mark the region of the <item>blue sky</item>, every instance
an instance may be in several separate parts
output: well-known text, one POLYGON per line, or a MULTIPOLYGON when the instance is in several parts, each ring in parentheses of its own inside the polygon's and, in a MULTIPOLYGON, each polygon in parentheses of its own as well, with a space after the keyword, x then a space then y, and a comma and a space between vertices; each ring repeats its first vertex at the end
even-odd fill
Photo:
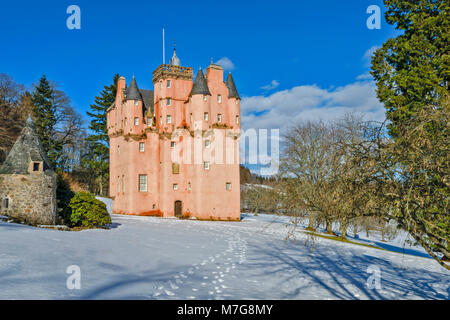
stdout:
POLYGON ((263 1, 143 1, 131 0, 125 1, 59 0, 55 1, 10 1, 2 3, 0 18, 3 45, 0 51, 0 71, 29 86, 36 82, 44 73, 60 87, 71 99, 73 106, 83 115, 103 87, 110 83, 116 72, 130 79, 134 73, 141 88, 152 89, 152 72, 162 61, 162 27, 166 29, 166 62, 171 58, 174 40, 183 66, 207 68, 211 60, 225 62, 226 72, 231 70, 242 99, 241 109, 243 128, 282 128, 295 121, 316 118, 337 118, 348 112, 356 111, 366 114, 368 118, 380 120, 385 116, 383 106, 377 101, 374 83, 368 75, 371 51, 398 33, 384 21, 382 0, 263 1), (70 30, 66 27, 67 7, 74 4, 81 8, 81 30, 70 30), (378 5, 382 12, 381 30, 369 30, 365 23, 370 15, 365 12, 369 5, 378 5))

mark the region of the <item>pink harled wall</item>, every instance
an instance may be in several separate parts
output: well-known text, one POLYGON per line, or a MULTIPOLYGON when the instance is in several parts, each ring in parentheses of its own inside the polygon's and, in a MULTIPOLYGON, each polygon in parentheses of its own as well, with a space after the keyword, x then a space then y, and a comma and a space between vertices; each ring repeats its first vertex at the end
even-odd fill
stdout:
POLYGON ((206 70, 207 82, 211 95, 206 96, 206 102, 202 94, 189 97, 193 84, 193 79, 169 77, 162 76, 154 82, 154 114, 143 114, 141 100, 136 104, 134 100, 124 101, 125 78, 121 77, 118 83, 118 91, 115 103, 108 111, 107 120, 110 139, 110 195, 114 200, 113 209, 115 213, 139 215, 152 215, 168 217, 175 215, 175 201, 181 201, 182 215, 210 220, 240 220, 239 138, 241 124, 236 122, 236 116, 240 116, 240 100, 228 97, 228 89, 223 80, 223 71, 221 67, 213 65, 206 70), (147 192, 139 192, 139 175, 147 175, 147 192), (173 173, 173 163, 178 163, 179 169, 178 173, 173 173), (204 161, 209 161, 210 165, 209 171, 204 169, 204 161), (208 121, 203 120, 205 111, 210 115, 208 121), (167 115, 171 115, 172 123, 167 124, 167 115), (140 152, 139 143, 144 143, 144 151, 140 152), (205 140, 210 140, 210 146, 205 148, 205 140), (222 114, 222 121, 218 124, 218 114, 222 114), (171 80, 171 87, 167 89, 167 80, 171 80), (231 190, 226 190, 227 183, 231 183, 231 190), (222 95, 222 102, 218 101, 217 95, 222 95), (171 104, 167 106, 167 98, 171 98, 171 104), (136 117, 140 119, 137 126, 134 121, 136 117), (155 123, 148 123, 147 119, 154 119, 155 123), (178 190, 174 190, 174 184, 178 184, 178 190))

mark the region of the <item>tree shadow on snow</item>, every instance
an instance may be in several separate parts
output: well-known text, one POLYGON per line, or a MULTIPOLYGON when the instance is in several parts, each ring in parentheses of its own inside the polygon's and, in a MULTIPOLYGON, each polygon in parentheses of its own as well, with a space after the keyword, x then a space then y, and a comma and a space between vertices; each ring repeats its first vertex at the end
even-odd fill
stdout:
POLYGON ((298 283, 297 279, 302 276, 307 280, 305 284, 293 288, 281 299, 301 299, 303 292, 309 292, 312 286, 316 286, 332 295, 333 299, 351 300, 356 299, 408 299, 411 294, 423 299, 448 299, 450 291, 447 287, 447 296, 433 289, 433 283, 443 284, 445 274, 426 270, 411 270, 400 268, 386 260, 364 254, 360 256, 341 254, 335 250, 331 249, 315 248, 314 252, 310 252, 307 259, 305 255, 305 248, 299 248, 302 244, 292 245, 294 244, 282 245, 273 243, 270 247, 264 246, 252 245, 252 249, 263 253, 260 260, 249 261, 246 267, 253 270, 261 270, 259 276, 266 276, 273 274, 280 282, 273 286, 279 288, 287 281, 298 283), (367 268, 372 265, 378 266, 381 271, 381 289, 368 289, 367 280, 372 274, 367 272, 367 268), (275 276, 282 274, 281 278, 275 276))

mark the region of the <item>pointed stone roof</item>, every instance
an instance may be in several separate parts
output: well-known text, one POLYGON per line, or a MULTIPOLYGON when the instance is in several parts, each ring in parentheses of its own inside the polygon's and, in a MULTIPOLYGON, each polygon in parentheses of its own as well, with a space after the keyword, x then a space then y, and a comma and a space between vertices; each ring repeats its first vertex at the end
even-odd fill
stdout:
POLYGON ((134 76, 133 76, 129 86, 126 90, 125 93, 125 100, 142 100, 136 81, 134 76))
POLYGON ((230 71, 227 79, 226 84, 227 87, 229 92, 229 98, 233 98, 240 99, 240 97, 237 90, 232 76, 230 71))
POLYGON ((190 96, 199 94, 206 95, 211 95, 205 78, 201 68, 200 69, 196 77, 190 96))
POLYGON ((0 174, 29 174, 29 166, 31 161, 39 162, 43 162, 43 171, 50 170, 49 162, 31 117, 29 117, 19 137, 16 141, 8 155, 3 165, 0 169, 0 174))
POLYGON ((181 66, 181 64, 180 60, 177 56, 176 54, 176 50, 174 47, 174 52, 169 64, 172 65, 177 66, 181 66))

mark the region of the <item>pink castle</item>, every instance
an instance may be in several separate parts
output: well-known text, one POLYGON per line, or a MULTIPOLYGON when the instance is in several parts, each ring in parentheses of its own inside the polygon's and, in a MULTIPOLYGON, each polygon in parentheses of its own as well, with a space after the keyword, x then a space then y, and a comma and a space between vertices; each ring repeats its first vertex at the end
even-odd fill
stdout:
POLYGON ((125 77, 119 77, 117 95, 114 104, 108 109, 107 116, 108 133, 110 138, 110 195, 114 200, 113 213, 137 215, 151 215, 167 217, 194 217, 198 219, 240 221, 239 135, 240 137, 240 98, 230 72, 226 82, 223 81, 223 68, 212 63, 207 69, 206 76, 199 70, 194 83, 192 67, 182 67, 174 49, 174 54, 169 64, 160 65, 153 73, 154 91, 139 89, 134 76, 127 88, 125 77))

